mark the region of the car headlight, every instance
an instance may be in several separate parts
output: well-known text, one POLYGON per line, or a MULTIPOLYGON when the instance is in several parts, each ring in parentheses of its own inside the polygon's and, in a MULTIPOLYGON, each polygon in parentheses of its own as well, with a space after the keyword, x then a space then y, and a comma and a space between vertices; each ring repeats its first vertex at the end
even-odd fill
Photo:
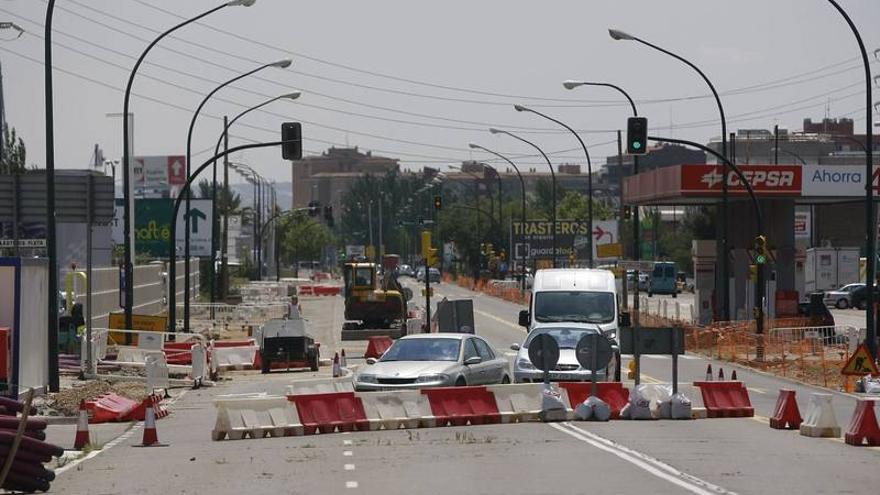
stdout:
POLYGON ((357 381, 361 383, 365 383, 374 384, 378 383, 377 376, 372 374, 361 374, 357 376, 357 381))
POLYGON ((519 358, 516 362, 516 367, 520 369, 528 370, 532 370, 536 369, 529 359, 527 358, 519 358))
POLYGON ((425 375, 421 375, 416 379, 416 383, 426 383, 447 381, 449 378, 449 376, 445 374, 427 374, 425 375))
POLYGON ((616 339, 617 329, 611 329, 603 331, 604 336, 609 339, 613 339, 612 340, 616 339))

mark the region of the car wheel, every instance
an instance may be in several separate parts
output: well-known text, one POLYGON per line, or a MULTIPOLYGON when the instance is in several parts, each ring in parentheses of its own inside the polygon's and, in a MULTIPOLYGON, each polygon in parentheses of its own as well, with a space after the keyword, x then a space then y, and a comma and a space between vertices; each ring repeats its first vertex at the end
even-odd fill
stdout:
POLYGON ((467 383, 464 377, 460 377, 456 380, 455 385, 456 387, 460 387, 467 386, 467 383))
POLYGON ((839 309, 846 309, 850 306, 847 300, 842 298, 837 301, 836 306, 839 309))
POLYGON ((867 309, 867 305, 866 300, 862 300, 857 303, 857 308, 860 310, 865 310, 867 309))
POLYGON ((501 381, 501 384, 510 384, 510 380, 509 376, 505 375, 504 375, 501 381))
POLYGON ((613 377, 613 381, 617 382, 621 382, 621 357, 620 353, 615 353, 612 358, 606 371, 606 381, 609 376, 613 377))

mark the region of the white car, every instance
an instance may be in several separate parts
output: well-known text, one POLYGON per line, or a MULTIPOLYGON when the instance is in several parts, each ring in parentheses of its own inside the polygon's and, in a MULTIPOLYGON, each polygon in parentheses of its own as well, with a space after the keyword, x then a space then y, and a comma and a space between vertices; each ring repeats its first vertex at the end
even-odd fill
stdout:
POLYGON ((855 291, 865 286, 865 283, 852 283, 831 291, 826 291, 823 296, 823 301, 826 306, 832 306, 841 309, 846 309, 853 306, 853 301, 852 296, 855 291))

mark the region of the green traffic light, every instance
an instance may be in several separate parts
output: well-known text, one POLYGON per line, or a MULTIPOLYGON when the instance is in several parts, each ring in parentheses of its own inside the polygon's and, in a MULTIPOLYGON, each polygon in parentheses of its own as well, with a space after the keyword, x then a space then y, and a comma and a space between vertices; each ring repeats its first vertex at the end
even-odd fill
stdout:
POLYGON ((763 255, 758 255, 756 258, 756 263, 759 264, 765 264, 766 262, 766 257, 763 255))
POLYGON ((632 144, 632 147, 635 149, 640 149, 642 146, 640 142, 636 141, 635 140, 632 144))

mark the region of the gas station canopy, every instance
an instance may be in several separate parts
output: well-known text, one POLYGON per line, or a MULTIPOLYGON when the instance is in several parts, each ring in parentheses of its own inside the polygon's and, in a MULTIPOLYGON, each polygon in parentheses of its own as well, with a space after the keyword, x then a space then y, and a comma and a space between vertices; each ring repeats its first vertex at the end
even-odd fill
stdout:
MULTIPOLYGON (((865 197, 865 167, 857 165, 739 164, 740 168, 759 197, 770 199, 788 198, 806 204, 842 202, 865 197)), ((701 164, 684 164, 657 169, 624 178, 624 202, 628 204, 657 205, 667 204, 672 205, 701 204, 714 203, 720 201, 725 173, 723 165, 701 164)), ((727 174, 728 194, 734 198, 747 198, 748 191, 734 170, 728 170, 727 174)), ((880 167, 874 166, 871 184, 876 196, 880 188, 878 177, 880 167)))

